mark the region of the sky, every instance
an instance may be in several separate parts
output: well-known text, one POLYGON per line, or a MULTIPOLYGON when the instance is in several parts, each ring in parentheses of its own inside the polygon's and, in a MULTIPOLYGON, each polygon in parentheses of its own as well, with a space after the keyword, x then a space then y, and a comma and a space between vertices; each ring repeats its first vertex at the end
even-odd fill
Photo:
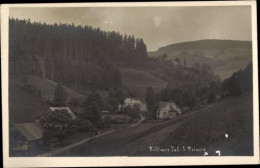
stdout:
POLYGON ((31 21, 44 22, 48 24, 60 23, 65 23, 79 25, 88 25, 106 31, 114 31, 119 32, 122 34, 133 35, 137 38, 143 38, 143 39, 147 46, 147 51, 154 51, 161 47, 171 44, 180 42, 200 40, 203 39, 219 39, 242 40, 251 40, 251 6, 203 6, 205 7, 197 6, 189 7, 185 7, 22 7, 14 7, 10 8, 10 17, 21 19, 30 19, 31 21))

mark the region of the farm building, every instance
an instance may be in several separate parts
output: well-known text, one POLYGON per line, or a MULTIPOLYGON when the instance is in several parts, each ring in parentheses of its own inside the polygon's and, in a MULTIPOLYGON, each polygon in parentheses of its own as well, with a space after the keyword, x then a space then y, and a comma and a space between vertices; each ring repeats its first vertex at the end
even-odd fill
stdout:
POLYGON ((76 115, 71 111, 69 107, 50 107, 47 111, 53 112, 58 111, 63 111, 63 110, 68 112, 68 113, 71 117, 72 119, 76 119, 76 115))
POLYGON ((69 121, 77 118, 75 114, 67 107, 50 107, 39 119, 41 124, 43 128, 47 130, 50 129, 58 129, 62 130, 67 127, 68 127, 68 123, 69 121))
POLYGON ((169 118, 173 118, 177 116, 177 115, 181 115, 182 114, 182 110, 171 100, 170 102, 160 102, 159 104, 159 108, 157 112, 157 118, 162 119, 169 118))
POLYGON ((119 110, 122 110, 124 107, 129 106, 132 108, 133 108, 135 104, 139 105, 141 111, 145 111, 147 110, 147 106, 146 105, 142 100, 135 98, 127 98, 124 100, 124 104, 123 105, 119 105, 119 110))
POLYGON ((11 144, 12 152, 15 154, 22 154, 27 155, 32 154, 35 152, 37 152, 37 148, 41 146, 43 143, 43 129, 38 125, 34 123, 24 123, 22 124, 15 124, 11 132, 13 138, 11 140, 11 144))

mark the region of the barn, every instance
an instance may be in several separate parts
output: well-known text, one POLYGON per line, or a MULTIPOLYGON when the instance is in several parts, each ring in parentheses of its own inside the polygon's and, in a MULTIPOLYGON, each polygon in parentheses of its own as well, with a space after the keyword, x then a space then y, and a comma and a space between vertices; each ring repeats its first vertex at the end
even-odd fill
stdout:
POLYGON ((63 111, 67 111, 67 112, 71 117, 72 119, 76 119, 77 118, 75 114, 71 111, 69 107, 51 107, 46 111, 48 112, 63 111))
POLYGON ((37 153, 38 150, 37 150, 43 143, 43 130, 40 126, 35 123, 24 123, 22 124, 15 124, 12 130, 11 131, 12 135, 11 144, 12 151, 15 156, 15 154, 30 155, 34 153, 37 153))

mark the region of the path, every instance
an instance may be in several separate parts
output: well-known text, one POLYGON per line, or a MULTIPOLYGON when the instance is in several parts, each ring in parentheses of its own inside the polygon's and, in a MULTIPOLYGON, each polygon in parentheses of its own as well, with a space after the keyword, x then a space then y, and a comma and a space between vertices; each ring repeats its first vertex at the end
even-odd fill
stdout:
POLYGON ((109 134, 115 131, 116 130, 113 130, 105 132, 93 137, 88 138, 83 140, 67 146, 52 150, 53 151, 46 153, 48 154, 42 154, 38 156, 44 155, 42 156, 53 156, 66 151, 82 144, 87 142, 91 140, 107 134, 109 134))
POLYGON ((139 119, 138 122, 131 125, 128 127, 134 127, 140 125, 146 118, 142 116, 144 115, 140 114, 139 114, 141 118, 140 117, 140 121, 139 119))

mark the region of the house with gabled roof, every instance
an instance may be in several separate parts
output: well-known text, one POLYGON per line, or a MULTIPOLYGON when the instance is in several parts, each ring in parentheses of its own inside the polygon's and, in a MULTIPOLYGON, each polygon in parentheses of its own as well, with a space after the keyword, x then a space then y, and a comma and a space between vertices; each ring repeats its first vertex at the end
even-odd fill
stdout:
POLYGON ((181 115, 182 113, 181 107, 180 109, 172 100, 169 102, 159 102, 159 107, 157 111, 157 118, 160 119, 173 118, 177 116, 177 115, 181 115))
POLYGON ((43 131, 45 130, 35 123, 24 123, 22 124, 15 124, 12 130, 11 131, 13 135, 12 136, 11 143, 12 147, 12 151, 15 152, 22 153, 20 152, 28 153, 33 152, 32 150, 36 147, 42 144, 43 144, 43 131))
POLYGON ((71 111, 69 107, 51 107, 46 111, 49 112, 53 112, 62 110, 67 111, 69 115, 70 115, 72 119, 76 119, 77 118, 75 114, 71 111))
POLYGON ((77 116, 71 111, 69 107, 49 107, 46 111, 40 118, 40 122, 42 126, 45 130, 52 129, 58 129, 63 130, 63 129, 68 127, 68 123, 71 119, 73 120, 77 118, 77 116))

